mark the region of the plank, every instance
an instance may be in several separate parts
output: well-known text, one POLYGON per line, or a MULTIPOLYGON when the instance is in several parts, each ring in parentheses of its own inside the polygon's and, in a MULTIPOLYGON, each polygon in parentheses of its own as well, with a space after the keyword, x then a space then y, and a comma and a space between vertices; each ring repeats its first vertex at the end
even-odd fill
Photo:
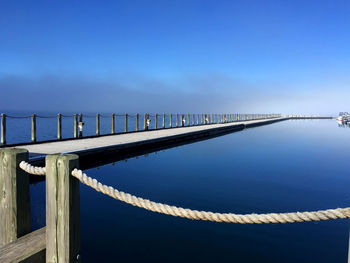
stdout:
POLYGON ((0 262, 5 263, 25 261, 23 262, 29 262, 31 258, 35 259, 30 262, 44 262, 42 257, 46 247, 45 240, 46 228, 44 227, 40 229, 32 232, 0 248, 0 262))

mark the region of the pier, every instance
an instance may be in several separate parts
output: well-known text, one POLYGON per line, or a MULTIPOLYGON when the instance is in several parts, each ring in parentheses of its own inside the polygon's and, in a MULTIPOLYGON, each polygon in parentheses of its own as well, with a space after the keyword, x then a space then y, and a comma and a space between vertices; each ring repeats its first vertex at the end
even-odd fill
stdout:
MULTIPOLYGON (((128 204, 159 213, 196 220, 244 224, 285 223, 316 221, 350 217, 350 208, 341 208, 307 212, 258 214, 252 214, 242 215, 230 213, 217 213, 187 209, 154 202, 119 191, 110 186, 104 185, 96 180, 85 175, 82 170, 94 167, 102 163, 107 163, 117 155, 127 156, 136 156, 143 152, 152 151, 214 137, 229 133, 291 119, 323 119, 332 117, 298 116, 284 116, 280 114, 242 115, 235 118, 235 114, 218 116, 202 114, 202 121, 199 114, 197 119, 185 118, 182 113, 174 128, 172 125, 157 127, 157 121, 154 129, 149 129, 149 121, 150 115, 145 114, 143 130, 128 131, 118 134, 113 133, 104 135, 100 134, 99 114, 96 119, 96 136, 71 138, 63 139, 61 135, 55 140, 24 143, 10 145, 2 144, 0 151, 0 187, 3 193, 0 204, 0 262, 42 262, 81 262, 80 247, 80 197, 79 184, 82 183, 101 193, 128 204), (30 176, 38 176, 44 179, 46 184, 46 227, 32 232, 30 218, 30 195, 29 190, 30 176)), ((58 122, 58 135, 62 128, 59 115, 58 122)), ((6 131, 6 118, 1 128, 6 131)), ((127 127, 128 116, 126 113, 125 122, 127 127)), ((1 138, 7 138, 4 132, 1 138)))

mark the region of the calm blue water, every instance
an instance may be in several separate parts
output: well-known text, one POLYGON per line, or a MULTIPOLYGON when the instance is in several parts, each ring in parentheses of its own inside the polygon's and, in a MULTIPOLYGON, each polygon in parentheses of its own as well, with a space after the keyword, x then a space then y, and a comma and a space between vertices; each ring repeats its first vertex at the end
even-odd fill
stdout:
MULTIPOLYGON (((350 174, 349 169, 350 143, 350 128, 340 128, 334 120, 299 121, 286 121, 238 132, 208 140, 187 145, 109 165, 85 171, 88 175, 123 191, 156 201, 194 209, 220 212, 251 213, 306 211, 350 206, 350 174)), ((81 184, 81 222, 82 258, 84 262, 268 262, 346 262, 347 256, 349 220, 286 224, 246 225, 193 221, 154 213, 119 202, 81 184)), ((44 182, 31 186, 32 202, 32 215, 34 227, 44 225, 45 218, 44 203, 45 197, 44 182)))

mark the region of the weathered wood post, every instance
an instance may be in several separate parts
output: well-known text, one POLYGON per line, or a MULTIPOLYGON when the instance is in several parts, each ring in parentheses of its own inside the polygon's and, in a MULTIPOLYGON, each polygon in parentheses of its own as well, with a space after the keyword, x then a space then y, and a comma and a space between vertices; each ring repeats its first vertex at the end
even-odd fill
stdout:
POLYGON ((173 120, 172 115, 171 113, 169 119, 170 119, 169 126, 171 129, 172 127, 172 118, 173 120))
POLYGON ((128 115, 126 112, 125 117, 125 133, 128 132, 128 115))
POLYGON ((176 127, 178 127, 179 123, 178 125, 179 114, 177 112, 176 117, 176 127))
POLYGON ((99 136, 100 134, 100 115, 98 112, 96 115, 96 135, 99 136))
POLYGON ((192 126, 196 125, 195 124, 195 114, 193 114, 192 117, 192 126))
POLYGON ((136 117, 136 131, 139 131, 139 115, 137 112, 136 117))
POLYGON ((203 114, 201 114, 201 124, 203 124, 203 114))
POLYGON ((199 114, 197 114, 197 125, 199 125, 199 114))
POLYGON ((77 114, 74 114, 74 129, 73 127, 74 131, 73 132, 74 138, 77 138, 78 136, 78 118, 77 114))
POLYGON ((6 114, 2 113, 1 116, 1 143, 2 145, 6 144, 6 114))
POLYGON ((83 121, 83 114, 80 113, 79 116, 79 122, 78 126, 79 132, 79 137, 80 139, 83 135, 83 124, 84 126, 83 121))
POLYGON ((64 263, 77 262, 81 262, 80 255, 80 202, 79 181, 71 175, 72 170, 79 167, 79 157, 73 154, 61 155, 46 155, 46 243, 46 262, 64 263))
POLYGON ((112 113, 112 117, 111 122, 112 120, 111 125, 111 134, 115 134, 115 115, 116 114, 112 113))
POLYGON ((163 130, 165 127, 165 115, 163 112, 162 126, 163 130))
POLYGON ((31 140, 32 142, 36 142, 36 114, 32 114, 31 119, 31 140))
POLYGON ((18 238, 25 235, 31 231, 30 206, 29 175, 18 166, 21 161, 28 161, 28 151, 24 149, 0 149, 0 189, 1 193, 0 198, 0 247, 14 241, 18 238))
POLYGON ((58 140, 62 139, 62 118, 61 114, 58 114, 57 117, 57 139, 60 139, 58 140))
POLYGON ((144 130, 147 130, 147 115, 145 112, 144 117, 144 130))
POLYGON ((188 118, 187 125, 190 126, 190 114, 188 114, 188 118))
POLYGON ((181 123, 181 127, 185 126, 184 125, 184 114, 181 114, 181 119, 180 117, 181 123))
POLYGON ((158 115, 156 112, 155 117, 155 129, 159 128, 158 127, 158 115))

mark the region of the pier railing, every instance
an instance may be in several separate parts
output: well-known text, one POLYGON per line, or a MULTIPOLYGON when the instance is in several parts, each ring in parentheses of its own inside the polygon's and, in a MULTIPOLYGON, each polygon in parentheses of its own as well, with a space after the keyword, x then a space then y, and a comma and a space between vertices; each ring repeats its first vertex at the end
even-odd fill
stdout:
POLYGON ((0 204, 0 262, 16 262, 28 258, 37 262, 52 262, 81 262, 80 247, 80 197, 79 182, 84 184, 101 193, 128 204, 158 213, 195 220, 201 220, 226 223, 255 224, 272 223, 292 223, 350 218, 350 207, 307 212, 278 213, 258 214, 254 213, 248 214, 220 213, 188 209, 155 202, 122 192, 111 186, 107 186, 88 176, 79 169, 79 156, 74 154, 61 154, 47 155, 45 167, 34 167, 28 163, 28 151, 23 149, 12 149, 0 149, 0 188, 3 192, 0 204), (29 174, 45 176, 46 186, 46 227, 31 233, 30 213, 29 174))
MULTIPOLYGON (((156 113, 152 114, 147 113, 141 114, 138 113, 134 114, 117 114, 113 113, 110 115, 99 114, 93 115, 81 114, 65 115, 60 113, 55 116, 48 116, 33 114, 29 116, 20 116, 8 115, 2 112, 1 117, 1 136, 0 145, 7 145, 7 140, 6 136, 7 132, 7 119, 30 119, 31 123, 30 135, 31 139, 28 143, 33 143, 37 142, 37 125, 38 119, 57 119, 57 135, 55 140, 60 140, 64 139, 62 133, 63 126, 62 121, 63 118, 72 118, 73 126, 72 137, 68 137, 65 139, 76 139, 84 137, 84 120, 87 118, 96 118, 96 132, 94 136, 101 136, 101 119, 110 119, 111 129, 110 133, 104 134, 105 135, 118 134, 132 132, 137 132, 151 130, 166 129, 184 127, 203 125, 220 124, 228 123, 281 117, 281 114, 211 114, 207 113, 195 114, 164 114, 166 113, 160 114, 156 113), (117 124, 122 128, 121 132, 117 132, 117 124), (134 121, 134 128, 130 127, 131 121, 134 121), (118 122, 115 121, 119 118, 118 122)), ((15 142, 10 144, 15 144, 19 142, 15 142)))

